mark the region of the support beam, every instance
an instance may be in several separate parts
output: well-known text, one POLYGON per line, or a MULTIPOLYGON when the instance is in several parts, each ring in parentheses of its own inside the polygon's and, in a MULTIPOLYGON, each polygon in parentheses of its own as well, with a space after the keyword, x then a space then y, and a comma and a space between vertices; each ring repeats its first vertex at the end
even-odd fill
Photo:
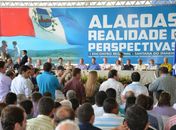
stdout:
POLYGON ((27 0, 22 0, 24 1, 18 0, 1 0, 0 3, 0 7, 107 7, 130 6, 148 6, 160 4, 176 4, 176 0, 68 0, 60 0, 62 1, 56 0, 31 0, 33 1, 27 0))

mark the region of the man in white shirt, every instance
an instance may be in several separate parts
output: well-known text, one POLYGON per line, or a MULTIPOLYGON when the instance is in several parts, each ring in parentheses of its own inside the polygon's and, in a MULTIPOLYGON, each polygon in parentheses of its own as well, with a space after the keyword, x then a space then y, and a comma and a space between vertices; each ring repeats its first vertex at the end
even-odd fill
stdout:
POLYGON ((115 69, 111 70, 110 70, 108 74, 108 80, 103 82, 100 87, 99 91, 105 91, 109 88, 112 88, 116 90, 116 99, 119 104, 121 104, 121 97, 120 99, 121 95, 121 94, 124 88, 122 84, 123 83, 118 82, 118 78, 119 79, 117 70, 113 70, 115 69))
POLYGON ((101 70, 110 70, 111 69, 111 65, 107 63, 109 62, 108 61, 106 57, 104 57, 103 60, 103 64, 101 66, 101 70))
POLYGON ((19 94, 23 94, 28 98, 31 96, 32 92, 32 90, 34 87, 30 79, 29 79, 31 72, 31 68, 25 65, 23 66, 21 66, 19 71, 19 75, 12 80, 11 89, 12 92, 18 95, 19 94))
POLYGON ((143 94, 147 96, 149 95, 148 89, 138 81, 140 81, 140 74, 137 72, 133 72, 131 76, 132 82, 132 83, 125 87, 124 91, 122 93, 122 100, 126 99, 125 98, 125 96, 126 92, 131 91, 134 93, 135 97, 136 97, 141 94, 143 94))
POLYGON ((5 62, 4 61, 0 61, 0 102, 3 102, 7 94, 10 90, 11 80, 9 76, 8 78, 5 74, 6 70, 5 62))
POLYGON ((146 70, 146 65, 144 64, 143 63, 142 59, 140 59, 139 58, 138 63, 136 66, 135 70, 140 71, 146 70))

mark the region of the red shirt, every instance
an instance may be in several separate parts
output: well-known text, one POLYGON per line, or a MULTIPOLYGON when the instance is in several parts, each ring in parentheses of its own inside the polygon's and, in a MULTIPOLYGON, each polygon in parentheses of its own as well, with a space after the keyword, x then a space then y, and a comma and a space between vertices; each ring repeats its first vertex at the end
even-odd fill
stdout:
POLYGON ((76 95, 80 103, 82 103, 82 102, 85 97, 85 90, 84 86, 80 80, 74 77, 72 79, 67 82, 63 90, 64 95, 66 95, 67 91, 70 90, 74 90, 76 93, 76 95))

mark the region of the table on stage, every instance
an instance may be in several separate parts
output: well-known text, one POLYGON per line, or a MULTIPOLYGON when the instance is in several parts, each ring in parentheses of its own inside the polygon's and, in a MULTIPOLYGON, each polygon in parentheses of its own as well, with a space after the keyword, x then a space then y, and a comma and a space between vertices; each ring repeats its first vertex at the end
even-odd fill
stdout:
MULTIPOLYGON (((137 71, 140 73, 141 77, 141 78, 140 82, 144 85, 152 82, 157 78, 158 72, 156 71, 137 71)), ((131 74, 136 71, 131 71, 121 70, 123 71, 118 71, 119 77, 121 78, 125 77, 123 78, 127 78, 130 79, 131 78, 131 74)), ((108 77, 108 72, 110 71, 102 70, 98 70, 97 72, 99 77, 108 77)), ((92 70, 82 70, 82 76, 88 76, 88 73, 92 70)))

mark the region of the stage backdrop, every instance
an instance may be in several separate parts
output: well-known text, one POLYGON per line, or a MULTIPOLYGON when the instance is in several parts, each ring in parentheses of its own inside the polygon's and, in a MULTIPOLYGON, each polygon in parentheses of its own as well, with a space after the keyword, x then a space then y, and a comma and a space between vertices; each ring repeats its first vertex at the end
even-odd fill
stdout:
POLYGON ((155 59, 157 64, 163 63, 163 57, 169 57, 169 61, 172 62, 173 60, 175 41, 174 33, 176 33, 176 4, 171 6, 136 7, 127 7, 105 8, 0 8, 0 40, 6 40, 8 44, 9 52, 13 57, 13 50, 12 41, 17 41, 19 48, 28 50, 30 55, 35 59, 40 58, 44 60, 48 57, 56 58, 59 57, 63 57, 77 62, 80 57, 84 58, 86 63, 90 62, 92 57, 96 57, 99 63, 102 63, 102 58, 107 57, 110 63, 114 63, 118 56, 119 52, 124 52, 124 61, 129 58, 131 59, 133 63, 137 63, 138 58, 143 58, 144 63, 148 63, 151 58, 155 59))

